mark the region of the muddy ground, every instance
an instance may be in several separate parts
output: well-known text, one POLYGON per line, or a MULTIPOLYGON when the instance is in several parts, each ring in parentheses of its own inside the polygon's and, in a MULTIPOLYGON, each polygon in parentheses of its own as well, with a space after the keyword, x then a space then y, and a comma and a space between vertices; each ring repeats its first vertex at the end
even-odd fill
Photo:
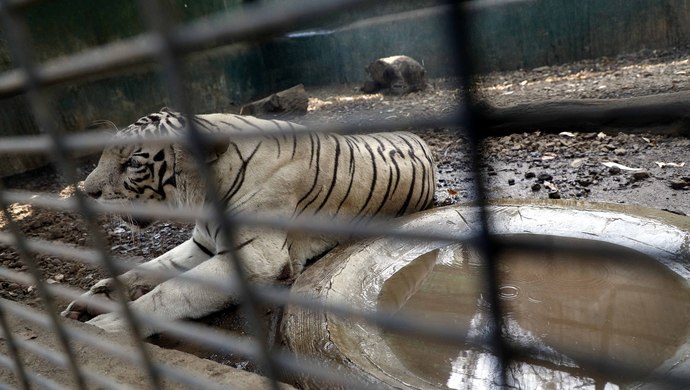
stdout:
MULTIPOLYGON (((556 198, 634 204, 666 210, 677 214, 690 215, 690 138, 654 134, 628 134, 570 133, 568 127, 559 135, 531 133, 488 139, 484 148, 485 158, 482 168, 490 198, 556 198), (610 167, 603 163, 616 163, 621 165, 610 167)), ((667 92, 690 90, 690 47, 667 51, 646 51, 622 56, 549 67, 483 75, 477 87, 478 94, 496 106, 561 98, 606 98, 639 96, 667 92)), ((457 105, 458 90, 453 80, 432 80, 434 87, 430 91, 398 97, 361 94, 354 85, 311 89, 309 114, 295 121, 351 121, 361 124, 372 118, 427 118, 452 112, 457 105)), ((436 195, 436 205, 444 205, 476 199, 467 151, 468 141, 462 134, 450 129, 417 129, 431 146, 438 162, 439 183, 436 195)), ((142 232, 132 233, 117 219, 101 216, 99 221, 109 242, 109 248, 114 254, 143 260, 156 257, 189 237, 191 225, 161 222, 142 232)), ((82 246, 88 242, 89 233, 80 217, 70 213, 45 210, 25 205, 12 205, 10 212, 26 236, 82 246)), ((105 276, 101 269, 46 255, 39 255, 37 259, 46 280, 85 289, 105 276)), ((69 196, 73 191, 53 169, 47 168, 4 180, 7 187, 69 196)), ((0 280, 0 297, 39 307, 40 303, 33 287, 0 280)), ((17 271, 27 270, 13 249, 0 246, 0 266, 17 271)), ((243 333, 241 315, 229 320, 227 316, 208 320, 243 333)), ((246 368, 249 364, 240 358, 211 356, 234 366, 246 368)), ((78 174, 82 180, 93 167, 95 159, 81 162, 78 174)), ((4 218, 0 218, 0 228, 6 229, 4 218)), ((267 317, 276 317, 267 309, 267 317)), ((59 300, 61 308, 67 303, 59 300)))

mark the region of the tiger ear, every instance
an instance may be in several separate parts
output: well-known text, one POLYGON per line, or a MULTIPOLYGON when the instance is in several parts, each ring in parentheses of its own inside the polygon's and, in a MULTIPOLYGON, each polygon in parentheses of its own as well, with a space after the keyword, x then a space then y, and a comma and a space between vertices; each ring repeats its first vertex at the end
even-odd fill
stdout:
MULTIPOLYGON (((219 136, 220 130, 215 123, 214 118, 208 118, 211 116, 218 115, 215 114, 209 115, 194 116, 192 120, 195 126, 194 126, 204 140, 204 160, 207 164, 215 161, 226 152, 230 144, 230 140, 219 136)), ((177 118, 183 128, 187 129, 187 120, 181 115, 177 113, 177 118)), ((191 158, 191 156, 188 152, 186 156, 191 158)), ((167 106, 160 110, 167 110, 167 106)))
MULTIPOLYGON (((187 147, 180 144, 172 144, 176 163, 180 166, 186 166, 189 172, 197 172, 199 161, 195 158, 193 154, 187 147)), ((212 144, 208 144, 204 152, 204 163, 210 164, 216 161, 224 154, 227 149, 227 144, 223 146, 223 145, 216 143, 212 144)))
MULTIPOLYGON (((219 159, 228 149, 228 143, 214 141, 214 142, 206 145, 203 157, 205 163, 209 164, 219 159)), ((177 162, 185 164, 195 164, 197 160, 189 149, 179 144, 174 144, 173 147, 177 162)))
POLYGON ((210 163, 216 160, 227 151, 230 144, 230 142, 227 138, 219 137, 220 134, 217 129, 204 126, 197 126, 198 130, 204 135, 206 135, 205 139, 204 152, 205 162, 210 163))
POLYGON ((214 140, 212 143, 207 146, 207 149, 205 162, 210 163, 215 161, 222 155, 226 152, 229 146, 229 142, 225 141, 214 140))

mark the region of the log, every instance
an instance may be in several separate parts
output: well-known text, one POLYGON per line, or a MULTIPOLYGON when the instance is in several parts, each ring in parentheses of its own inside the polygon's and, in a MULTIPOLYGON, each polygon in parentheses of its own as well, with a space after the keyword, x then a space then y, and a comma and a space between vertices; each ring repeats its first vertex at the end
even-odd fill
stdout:
POLYGON ((476 105, 482 127, 488 130, 491 135, 498 135, 534 131, 550 132, 571 131, 596 132, 610 130, 637 132, 646 131, 683 135, 690 135, 690 91, 626 98, 602 99, 561 100, 521 104, 503 107, 492 106, 483 102, 476 105))
POLYGON ((241 107, 240 111, 240 115, 267 116, 286 115, 291 114, 302 115, 306 114, 308 106, 308 96, 303 85, 299 84, 288 89, 278 92, 259 100, 247 104, 241 107))

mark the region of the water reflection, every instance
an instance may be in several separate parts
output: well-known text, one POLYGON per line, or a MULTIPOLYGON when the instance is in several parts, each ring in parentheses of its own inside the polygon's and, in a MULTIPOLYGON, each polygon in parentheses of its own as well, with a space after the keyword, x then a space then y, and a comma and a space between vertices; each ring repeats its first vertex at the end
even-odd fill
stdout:
MULTIPOLYGON (((638 252, 618 247, 621 251, 613 258, 610 244, 545 236, 518 235, 505 238, 510 241, 537 240, 550 244, 550 250, 537 252, 526 249, 516 249, 499 256, 499 295, 506 309, 506 333, 511 342, 539 351, 535 356, 513 363, 508 370, 508 382, 519 388, 617 388, 618 379, 584 360, 577 360, 578 356, 595 356, 637 367, 641 376, 668 360, 688 338, 688 325, 690 318, 690 292, 685 281, 656 261, 638 252), (572 245, 601 247, 602 251, 585 258, 562 249, 572 245)), ((481 264, 473 252, 457 245, 422 256, 388 280, 379 298, 379 306, 468 329, 476 336, 491 331, 480 282, 481 264)), ((460 389, 492 388, 496 363, 495 357, 485 351, 439 344, 386 332, 384 339, 398 359, 411 373, 434 387, 460 389)))

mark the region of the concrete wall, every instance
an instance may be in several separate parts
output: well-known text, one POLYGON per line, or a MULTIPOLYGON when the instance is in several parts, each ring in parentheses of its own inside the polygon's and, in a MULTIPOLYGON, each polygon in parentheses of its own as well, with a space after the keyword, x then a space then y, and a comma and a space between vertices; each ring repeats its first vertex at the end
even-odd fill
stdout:
POLYGON ((690 0, 541 0, 524 3, 516 3, 497 8, 485 9, 476 12, 475 25, 475 39, 483 70, 526 68, 562 63, 580 59, 608 56, 637 51, 646 48, 654 49, 686 45, 690 43, 690 0))
MULTIPOLYGON (((367 78, 363 68, 374 59, 388 55, 407 54, 424 63, 432 78, 453 75, 454 42, 449 34, 454 20, 444 7, 431 0, 418 0, 405 2, 375 3, 371 8, 343 13, 298 33, 255 44, 227 46, 189 57, 187 61, 190 72, 188 85, 197 112, 234 111, 243 103, 298 83, 309 86, 362 81, 367 78)), ((526 68, 635 51, 645 48, 666 48, 690 43, 690 0, 536 0, 497 7, 473 8, 473 47, 479 71, 526 68)), ((135 0, 57 0, 41 3, 28 11, 27 17, 38 57, 43 61, 133 36, 145 30, 147 24, 140 19, 135 0)), ((170 103, 155 65, 148 65, 133 71, 105 75, 101 78, 50 88, 57 109, 56 124, 67 131, 79 131, 95 120, 108 119, 119 125, 126 125, 142 115, 170 103)), ((0 136, 38 134, 38 130, 22 95, 0 100, 0 136)), ((244 6, 242 0, 167 0, 172 20, 183 22, 214 12, 231 12, 244 6)), ((0 155, 0 177, 20 172, 42 165, 45 160, 37 156, 16 156, 0 155)), ((0 71, 14 67, 0 40, 0 71)))

